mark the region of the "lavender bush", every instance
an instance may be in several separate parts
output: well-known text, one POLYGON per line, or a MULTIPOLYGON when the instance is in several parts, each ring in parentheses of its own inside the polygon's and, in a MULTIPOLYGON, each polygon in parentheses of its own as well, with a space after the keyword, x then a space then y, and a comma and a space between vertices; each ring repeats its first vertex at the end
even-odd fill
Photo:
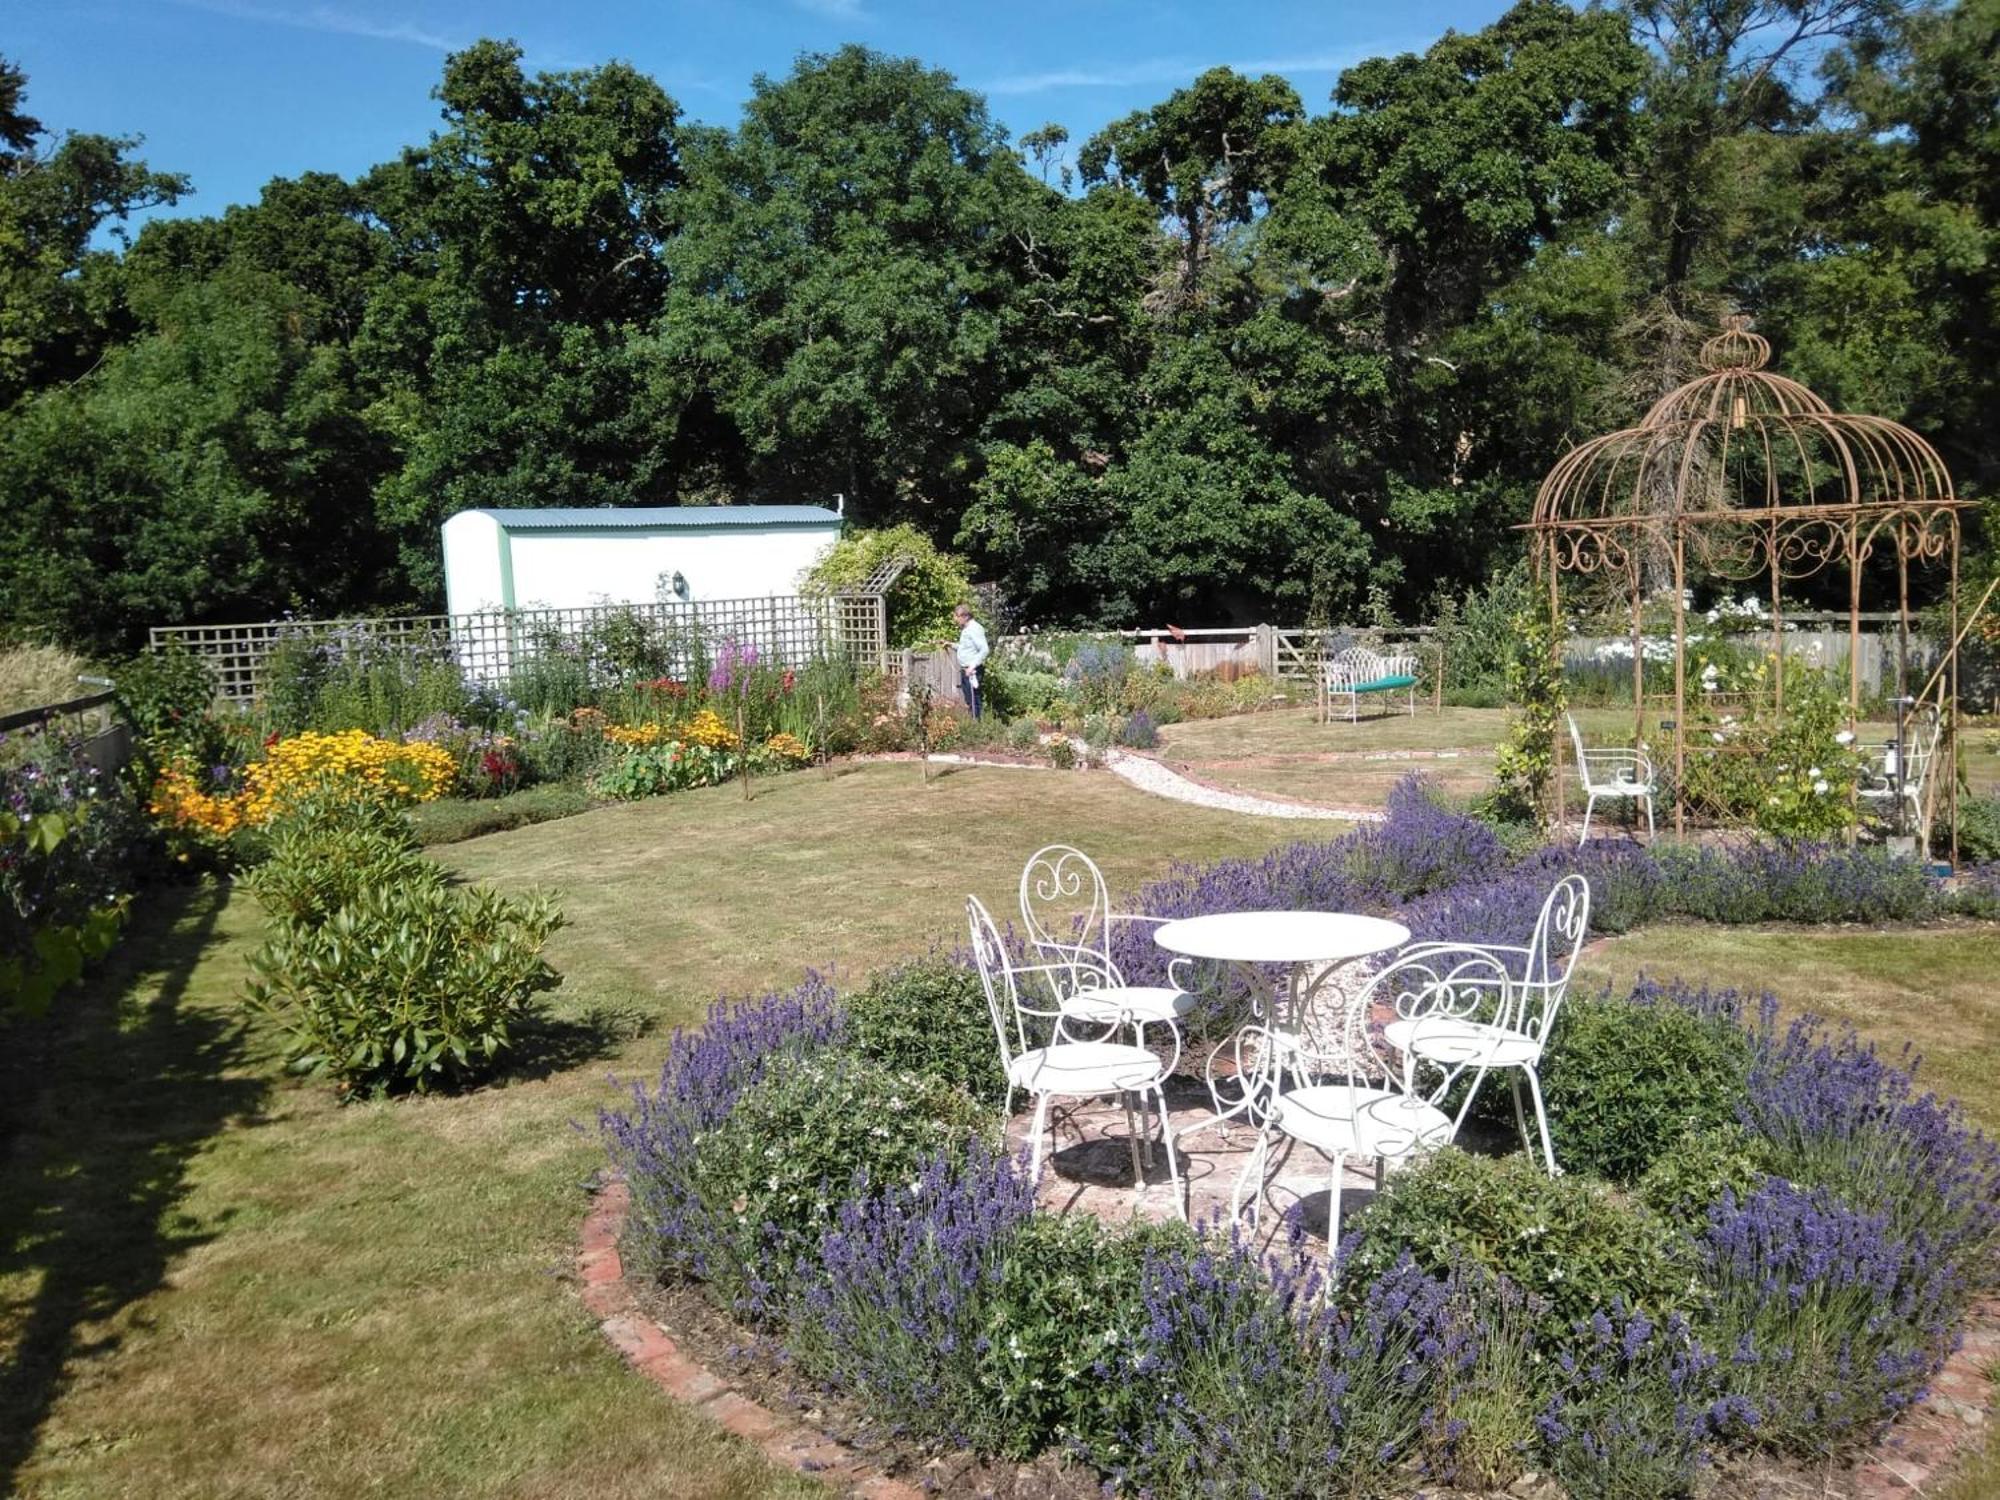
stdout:
POLYGON ((1417 774, 1402 779, 1390 792, 1383 823, 1360 830, 1346 839, 1349 876, 1378 901, 1406 900, 1497 873, 1506 856, 1502 841, 1491 825, 1442 805, 1433 782, 1417 774))
POLYGON ((1853 1210, 1825 1189, 1805 1190, 1777 1177, 1740 1201, 1731 1190, 1709 1209, 1707 1228, 1699 1238, 1716 1347, 1733 1349, 1729 1382, 1756 1407, 1758 1441, 1795 1454, 1821 1455, 1870 1438, 1920 1395, 1953 1346, 1952 1326, 1962 1294, 1957 1274, 1921 1235, 1907 1240, 1892 1232, 1888 1216, 1853 1210))
POLYGON ((1034 1187, 1020 1163, 980 1144, 961 1159, 940 1152, 924 1162, 913 1184, 873 1184, 863 1177, 820 1240, 811 1287, 793 1311, 785 1342, 805 1373, 840 1390, 901 1435, 990 1447, 992 1403, 979 1375, 986 1350, 980 1333, 1010 1245, 1034 1212, 1034 1187))
POLYGON ((1211 1237, 1190 1252, 1150 1255, 1143 1271, 1144 1322, 1130 1374, 1142 1402, 1138 1420, 1117 1452, 1093 1454, 1118 1483, 1157 1497, 1232 1494, 1290 1497, 1377 1494, 1386 1475, 1416 1464, 1427 1444, 1450 1441, 1442 1397, 1479 1356, 1477 1330, 1456 1280, 1429 1276, 1406 1259, 1367 1284, 1351 1310, 1325 1301, 1316 1256, 1307 1256, 1296 1215, 1288 1248, 1260 1258, 1239 1236, 1211 1237))
POLYGON ((632 1231, 635 1252, 651 1272, 711 1283, 723 1297, 741 1296, 756 1268, 735 1262, 730 1252, 738 1244, 727 1204, 715 1204, 704 1195, 697 1173, 700 1142, 727 1120, 741 1096, 773 1070, 791 1065, 840 1041, 846 1023, 829 982, 813 973, 796 989, 733 1005, 721 1001, 711 1008, 704 1028, 676 1033, 656 1086, 634 1085, 629 1111, 600 1111, 599 1123, 614 1167, 624 1175, 633 1193, 632 1231))
POLYGON ((1556 1388, 1535 1423, 1546 1466, 1576 1500, 1678 1500, 1690 1494, 1716 1440, 1753 1430, 1759 1416, 1751 1404, 1725 1390, 1720 1361, 1698 1341, 1689 1323, 1677 1314, 1659 1322, 1616 1303, 1577 1324, 1571 1346, 1555 1357, 1556 1388))
POLYGON ((1781 1033, 1770 1027, 1768 1006, 1741 1113, 1742 1123, 1770 1145, 1773 1170, 1796 1182, 1829 1189, 1859 1209, 1882 1215, 1892 1234, 1924 1245, 1953 1269, 1960 1286, 1975 1287, 1992 1283, 2000 1241, 2000 1147, 1966 1123, 1961 1106, 1918 1091, 1913 1057, 1905 1067, 1889 1063, 1851 1031, 1832 1031, 1814 1017, 1802 1017, 1781 1033))

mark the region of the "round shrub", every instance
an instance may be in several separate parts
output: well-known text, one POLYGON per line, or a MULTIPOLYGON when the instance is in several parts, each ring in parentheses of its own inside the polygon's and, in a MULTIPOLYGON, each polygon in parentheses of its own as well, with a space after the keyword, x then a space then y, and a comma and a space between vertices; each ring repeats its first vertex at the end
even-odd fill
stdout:
POLYGON ((851 1037, 857 1050, 885 1067, 924 1075, 962 1089, 981 1102, 998 1105, 1005 1096, 1005 1077, 982 987, 975 972, 936 956, 898 966, 879 974, 846 1001, 851 1037))
POLYGON ((1109 1230, 1093 1216, 1037 1214, 1023 1223, 1007 1251, 998 1281, 988 1292, 979 1383, 990 1399, 983 1441, 995 1451, 1022 1458, 1065 1444, 1108 1449, 1131 1422, 1128 1382, 1111 1377, 1134 1359, 1138 1333, 1146 1321, 1143 1274, 1148 1253, 1193 1251, 1193 1233, 1178 1223, 1134 1227, 1122 1233, 1109 1230))
POLYGON ((319 925, 283 922, 251 961, 250 1004, 275 1020, 286 1034, 285 1054, 292 1071, 337 1079, 346 1090, 381 1092, 465 1083, 489 1073, 513 1040, 512 1029, 560 979, 540 955, 543 945, 564 920, 553 899, 545 896, 512 897, 425 880, 384 884, 371 882, 319 925))
MULTIPOLYGON (((1732 1120, 1745 1093, 1752 1051, 1748 1036, 1729 1020, 1698 1015, 1672 1003, 1650 1004, 1607 996, 1572 1001, 1559 1019, 1541 1078, 1557 1159, 1567 1170, 1593 1173, 1622 1182, 1632 1182, 1690 1132, 1711 1129, 1732 1120)), ((1505 1094, 1504 1080, 1494 1097, 1505 1094)))
POLYGON ((1690 1281, 1682 1244, 1659 1218, 1642 1206, 1624 1204, 1604 1184, 1569 1175, 1551 1178, 1525 1153, 1494 1159, 1448 1148, 1392 1176, 1360 1220, 1341 1273, 1343 1285, 1361 1286, 1392 1268, 1406 1251, 1424 1269, 1444 1273, 1468 1262, 1505 1277, 1544 1302, 1540 1331, 1559 1344, 1570 1338, 1577 1323, 1616 1300, 1661 1316, 1682 1303, 1690 1281))
POLYGON ((1767 1145, 1735 1123, 1689 1133, 1658 1157, 1639 1178, 1635 1188, 1643 1202, 1671 1223, 1679 1225, 1700 1225, 1710 1205, 1732 1193, 1738 1198, 1748 1197, 1769 1174, 1772 1154, 1767 1145))
POLYGON ((994 1116, 953 1083, 842 1050, 807 1056, 763 1078, 745 1092, 715 1130, 696 1143, 695 1185, 731 1242, 722 1253, 740 1267, 753 1269, 750 1280, 783 1286, 798 1263, 813 1251, 862 1172, 875 1187, 916 1181, 926 1160, 961 1152, 974 1137, 993 1133, 994 1116))
POLYGON ((272 827, 268 836, 269 856, 248 881, 265 911, 276 920, 317 928, 369 888, 443 886, 443 869, 421 856, 410 823, 401 813, 376 802, 317 796, 272 827))

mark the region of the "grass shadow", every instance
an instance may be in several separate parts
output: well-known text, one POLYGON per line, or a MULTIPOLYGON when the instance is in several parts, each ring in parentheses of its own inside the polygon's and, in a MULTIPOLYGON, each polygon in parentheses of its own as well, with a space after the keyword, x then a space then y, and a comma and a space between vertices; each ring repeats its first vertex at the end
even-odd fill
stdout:
POLYGON ((542 1079, 612 1055, 626 1043, 643 1037, 654 1028, 657 1018, 632 1005, 596 1005, 575 1016, 539 1015, 516 1024, 512 1030, 512 1044, 503 1055, 504 1062, 492 1081, 502 1083, 542 1079))
POLYGON ((194 972, 215 936, 226 888, 172 888, 150 894, 116 952, 77 989, 59 998, 49 1019, 10 1026, 0 1063, 0 1097, 8 1101, 0 1125, 0 1283, 26 1288, 0 1307, 0 1494, 9 1494, 65 1384, 78 1375, 78 1365, 115 1353, 120 1337, 87 1332, 160 1286, 174 1260, 214 1236, 177 1215, 191 1159, 226 1125, 256 1113, 267 1085, 260 1079, 233 1076, 244 1057, 245 1026, 226 1013, 190 1001, 194 972))

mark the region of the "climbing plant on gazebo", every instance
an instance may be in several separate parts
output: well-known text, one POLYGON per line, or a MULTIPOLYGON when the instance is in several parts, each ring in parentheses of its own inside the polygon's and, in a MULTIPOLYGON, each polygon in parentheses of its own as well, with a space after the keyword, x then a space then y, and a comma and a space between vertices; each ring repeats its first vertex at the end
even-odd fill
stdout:
MULTIPOLYGON (((1739 315, 1701 349, 1702 374, 1659 399, 1637 425, 1584 442, 1558 461, 1542 483, 1527 530, 1534 568, 1552 618, 1561 618, 1565 580, 1587 579, 1629 614, 1636 734, 1643 736, 1649 707, 1672 737, 1673 815, 1677 835, 1704 814, 1728 822, 1731 809, 1701 804, 1689 785, 1726 750, 1689 744, 1689 609, 1694 584, 1750 583, 1766 592, 1773 669, 1757 685, 1759 711, 1782 723, 1787 713, 1784 586, 1835 569, 1845 569, 1849 648, 1845 717, 1851 743, 1862 708, 1861 631, 1863 597, 1893 562, 1896 603, 1895 699, 1899 726, 1935 715, 1939 769, 1955 772, 1961 509, 1945 465, 1923 437, 1886 418, 1837 412, 1805 386, 1766 369, 1771 348, 1739 315), (1948 629, 1943 655, 1920 687, 1910 674, 1911 567, 1944 567, 1948 629), (1672 614, 1672 692, 1648 696, 1645 677, 1645 616, 1648 599, 1668 598, 1672 614)), ((1956 775, 1931 775, 1916 819, 1927 836, 1938 795, 1947 798, 1956 853, 1956 775)), ((1553 749, 1558 789, 1564 752, 1558 735, 1553 749)), ((1899 778, 1911 761, 1906 749, 1892 760, 1899 778)), ((1900 817, 1905 806, 1900 779, 1892 802, 1900 817)))

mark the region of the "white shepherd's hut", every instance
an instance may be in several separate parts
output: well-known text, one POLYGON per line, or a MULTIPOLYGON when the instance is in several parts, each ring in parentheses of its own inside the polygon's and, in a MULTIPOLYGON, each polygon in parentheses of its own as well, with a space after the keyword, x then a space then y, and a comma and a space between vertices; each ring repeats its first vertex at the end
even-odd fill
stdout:
POLYGON ((455 513, 442 526, 447 609, 454 616, 503 611, 759 598, 796 593, 803 575, 822 559, 838 537, 843 519, 834 509, 801 505, 747 505, 716 507, 475 509, 455 513))

